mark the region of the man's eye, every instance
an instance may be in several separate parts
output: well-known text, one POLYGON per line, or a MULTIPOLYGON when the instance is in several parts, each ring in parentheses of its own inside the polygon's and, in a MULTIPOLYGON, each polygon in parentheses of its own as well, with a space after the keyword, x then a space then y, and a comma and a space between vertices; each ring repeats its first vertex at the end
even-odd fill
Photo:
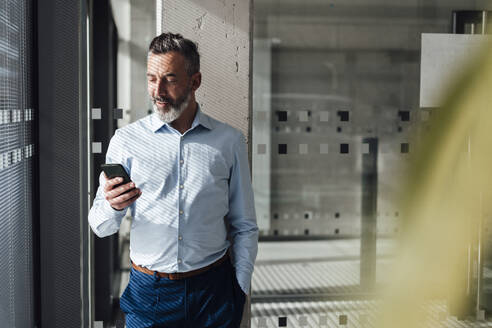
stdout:
POLYGON ((178 81, 176 80, 168 80, 169 83, 175 83, 178 81))

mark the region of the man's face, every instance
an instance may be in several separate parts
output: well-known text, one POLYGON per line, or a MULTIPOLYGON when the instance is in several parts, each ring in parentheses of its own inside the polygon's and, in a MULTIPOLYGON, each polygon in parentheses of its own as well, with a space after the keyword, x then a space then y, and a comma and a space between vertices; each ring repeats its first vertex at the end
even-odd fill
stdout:
POLYGON ((163 54, 148 54, 147 73, 148 91, 152 101, 154 110, 163 122, 169 123, 177 119, 188 105, 194 90, 193 85, 193 78, 188 76, 185 67, 185 60, 183 56, 176 52, 170 52, 163 54))

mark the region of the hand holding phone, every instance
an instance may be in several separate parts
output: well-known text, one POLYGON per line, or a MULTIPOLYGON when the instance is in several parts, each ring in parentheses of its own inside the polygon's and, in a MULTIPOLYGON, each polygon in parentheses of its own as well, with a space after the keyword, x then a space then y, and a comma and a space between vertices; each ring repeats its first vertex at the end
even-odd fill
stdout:
POLYGON ((121 164, 102 164, 101 167, 103 170, 106 181, 104 188, 105 198, 115 210, 123 210, 138 199, 142 193, 140 189, 136 188, 134 183, 131 180, 121 164))

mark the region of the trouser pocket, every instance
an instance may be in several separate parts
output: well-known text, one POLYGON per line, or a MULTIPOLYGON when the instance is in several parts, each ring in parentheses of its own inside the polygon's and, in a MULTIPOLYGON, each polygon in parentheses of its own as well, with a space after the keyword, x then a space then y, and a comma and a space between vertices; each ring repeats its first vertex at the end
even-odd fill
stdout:
POLYGON ((232 274, 231 273, 232 277, 231 276, 233 286, 234 298, 235 310, 237 314, 237 315, 240 319, 242 316, 244 306, 246 299, 246 295, 241 288, 236 276, 235 269, 234 267, 231 268, 232 274))
POLYGON ((136 272, 132 269, 129 282, 120 299, 120 308, 125 313, 134 313, 146 315, 151 315, 156 302, 156 293, 152 281, 152 276, 148 276, 144 273, 136 272))

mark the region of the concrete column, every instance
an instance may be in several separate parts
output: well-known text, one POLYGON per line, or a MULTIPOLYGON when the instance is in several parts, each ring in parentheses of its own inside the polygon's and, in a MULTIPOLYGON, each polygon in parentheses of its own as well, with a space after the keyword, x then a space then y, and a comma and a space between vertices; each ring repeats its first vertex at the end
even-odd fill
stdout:
POLYGON ((204 112, 241 130, 248 139, 249 134, 250 100, 250 20, 251 0, 156 0, 161 1, 162 19, 160 27, 163 33, 167 31, 181 34, 185 37, 197 42, 201 58, 202 85, 197 92, 197 100, 204 112))

